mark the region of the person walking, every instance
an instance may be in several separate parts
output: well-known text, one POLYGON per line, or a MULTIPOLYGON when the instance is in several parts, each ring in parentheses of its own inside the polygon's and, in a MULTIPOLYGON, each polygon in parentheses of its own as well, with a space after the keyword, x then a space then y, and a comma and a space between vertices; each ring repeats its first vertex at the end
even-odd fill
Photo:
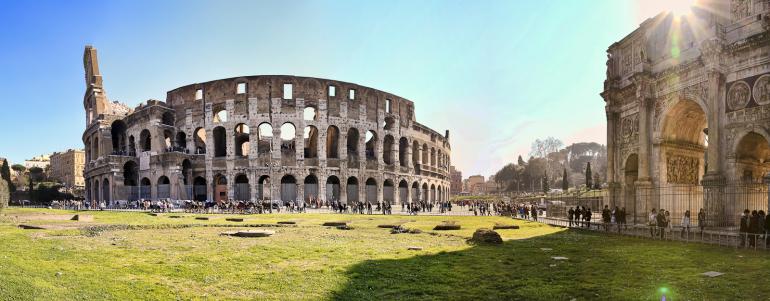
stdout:
POLYGON ((649 216, 648 221, 648 225, 650 228, 650 233, 653 238, 656 236, 657 215, 657 211, 653 208, 649 216))
POLYGON ((602 211, 602 220, 605 231, 609 231, 609 225, 611 221, 611 212, 609 209, 608 205, 605 205, 603 210, 602 211))
POLYGON ((688 209, 685 213, 681 223, 682 229, 680 235, 681 238, 684 238, 685 232, 686 230, 687 234, 687 238, 689 241, 690 225, 690 212, 688 209))
POLYGON ((740 246, 745 248, 746 244, 746 239, 748 234, 749 228, 749 217, 750 211, 747 209, 745 209, 741 217, 740 222, 739 232, 740 240, 740 246))

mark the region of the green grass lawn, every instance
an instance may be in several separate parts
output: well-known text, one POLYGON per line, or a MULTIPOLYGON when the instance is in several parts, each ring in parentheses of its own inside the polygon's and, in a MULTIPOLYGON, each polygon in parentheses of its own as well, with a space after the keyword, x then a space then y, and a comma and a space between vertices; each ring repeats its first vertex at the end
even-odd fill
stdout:
POLYGON ((216 227, 240 223, 225 221, 224 216, 208 221, 195 220, 190 213, 181 218, 169 218, 168 214, 155 217, 142 213, 93 212, 94 220, 91 225, 133 225, 147 228, 128 230, 84 231, 71 226, 77 222, 37 220, 23 223, 54 226, 51 230, 21 230, 10 215, 74 213, 69 211, 36 209, 10 209, 0 219, 0 300, 49 300, 100 299, 123 300, 182 299, 323 300, 571 300, 660 300, 660 288, 668 289, 668 300, 770 300, 770 253, 711 246, 655 241, 563 229, 499 217, 454 216, 450 217, 306 214, 246 215, 243 224, 270 224, 286 220, 297 221, 297 226, 272 228, 277 233, 269 238, 238 238, 218 235, 233 228, 216 227), (500 246, 471 246, 465 241, 477 228, 490 227, 497 222, 518 224, 522 229, 498 231, 506 241, 500 246), (424 230, 422 234, 391 234, 377 224, 402 223, 407 227, 424 230), (462 225, 462 230, 432 233, 432 227, 444 220, 453 220, 462 225), (346 221, 355 229, 346 231, 319 225, 325 221, 346 221), (726 273, 721 277, 709 278, 698 274, 711 270, 726 273), (566 256, 569 260, 555 261, 551 256, 566 256), (408 251, 409 246, 423 247, 422 251, 408 251), (181 227, 195 224, 207 227, 181 227))

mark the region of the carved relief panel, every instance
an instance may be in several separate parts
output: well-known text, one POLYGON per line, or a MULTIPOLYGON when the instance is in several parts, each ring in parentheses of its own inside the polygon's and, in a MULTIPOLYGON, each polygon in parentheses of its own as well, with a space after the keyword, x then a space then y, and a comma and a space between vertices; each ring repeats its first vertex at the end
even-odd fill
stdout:
POLYGON ((699 161, 697 158, 679 155, 668 155, 666 164, 667 166, 667 182, 674 184, 691 184, 698 185, 699 161))
POLYGON ((626 145, 633 144, 638 141, 639 123, 639 115, 640 114, 636 113, 625 117, 621 119, 621 144, 625 146, 626 145))

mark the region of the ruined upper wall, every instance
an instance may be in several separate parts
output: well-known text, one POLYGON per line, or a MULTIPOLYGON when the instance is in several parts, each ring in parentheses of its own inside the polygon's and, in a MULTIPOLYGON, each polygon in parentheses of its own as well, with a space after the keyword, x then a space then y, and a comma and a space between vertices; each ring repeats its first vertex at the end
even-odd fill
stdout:
POLYGON ((245 101, 256 98, 258 111, 266 112, 270 110, 270 99, 283 99, 285 106, 292 106, 295 99, 303 99, 305 106, 318 106, 320 102, 325 102, 330 117, 340 117, 340 102, 347 102, 348 117, 357 117, 359 106, 366 106, 367 120, 376 121, 378 112, 397 115, 402 122, 402 126, 408 126, 407 121, 414 121, 414 102, 390 93, 351 83, 318 78, 276 75, 263 75, 260 76, 236 77, 183 86, 168 92, 166 102, 181 116, 188 109, 193 110, 193 115, 204 110, 202 99, 196 99, 197 92, 201 90, 204 103, 215 105, 224 103, 228 100, 245 101), (284 99, 283 91, 284 84, 292 84, 292 95, 290 99, 284 99), (246 84, 244 93, 238 93, 238 86, 241 82, 246 84), (391 112, 385 113, 387 100, 390 100, 391 112), (329 92, 330 87, 334 87, 335 95, 331 96, 329 92))

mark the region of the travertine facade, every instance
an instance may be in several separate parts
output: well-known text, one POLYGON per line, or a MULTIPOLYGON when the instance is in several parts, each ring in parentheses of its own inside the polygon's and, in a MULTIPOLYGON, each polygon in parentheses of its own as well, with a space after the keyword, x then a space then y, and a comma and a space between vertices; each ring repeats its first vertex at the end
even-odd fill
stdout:
MULTIPOLYGON (((705 191, 702 199, 688 198, 693 204, 690 209, 706 208, 711 216, 733 216, 738 207, 731 204, 737 202, 724 195, 718 196, 709 193, 737 181, 761 181, 770 169, 770 57, 770 0, 707 1, 694 8, 692 14, 683 16, 664 13, 643 22, 638 29, 608 48, 607 77, 602 95, 606 103, 608 154, 608 181, 611 187, 618 188, 617 205, 627 206, 642 216, 652 208, 661 208, 667 201, 665 194, 686 193, 688 187, 701 185, 705 191), (664 185, 678 189, 639 196, 638 189, 664 185)), ((677 200, 669 200, 673 206, 677 200)))
POLYGON ((83 135, 86 157, 85 173, 88 200, 110 203, 120 200, 152 199, 241 200, 276 200, 291 201, 305 199, 376 202, 438 201, 448 199, 449 189, 450 144, 448 131, 443 135, 417 122, 414 117, 414 103, 395 95, 350 83, 323 79, 291 76, 254 76, 231 78, 184 86, 167 92, 166 102, 151 100, 133 109, 108 101, 102 86, 95 49, 87 46, 84 56, 87 89, 84 99, 87 127, 83 135))
POLYGON ((50 156, 50 172, 49 177, 63 184, 66 188, 75 189, 83 189, 85 185, 83 174, 85 159, 85 154, 83 150, 76 150, 70 149, 63 152, 56 152, 50 156))

